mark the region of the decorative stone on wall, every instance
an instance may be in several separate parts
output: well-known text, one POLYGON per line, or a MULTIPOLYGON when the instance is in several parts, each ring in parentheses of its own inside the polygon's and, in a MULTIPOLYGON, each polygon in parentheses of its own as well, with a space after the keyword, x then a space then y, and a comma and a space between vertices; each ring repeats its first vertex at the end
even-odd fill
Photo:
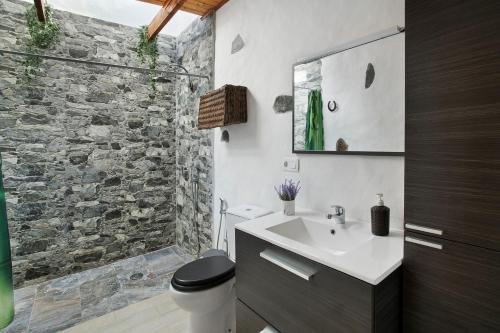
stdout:
POLYGON ((241 36, 238 34, 233 41, 231 47, 231 54, 233 54, 239 52, 244 46, 245 45, 243 40, 241 36))
POLYGON ((201 79, 191 79, 196 89, 193 93, 189 88, 189 79, 185 77, 180 77, 177 82, 176 144, 177 144, 176 177, 177 244, 192 254, 196 254, 198 247, 194 219, 200 224, 200 238, 202 251, 211 247, 212 222, 213 162, 213 130, 197 130, 197 121, 199 102, 199 97, 213 88, 213 81, 215 42, 215 18, 211 16, 203 20, 195 20, 178 38, 178 47, 179 63, 186 67, 190 72, 208 75, 211 80, 201 79), (198 213, 194 211, 192 184, 193 179, 199 178, 199 194, 198 213))
MULTIPOLYGON (((148 97, 150 92, 147 74, 129 70, 44 60, 41 73, 30 83, 21 83, 23 57, 2 55, 0 71, 0 147, 3 158, 9 220, 12 242, 15 285, 19 287, 105 264, 126 257, 133 256, 175 244, 175 77, 158 84, 158 93, 154 101, 148 97)), ((56 49, 47 53, 66 57, 140 66, 133 49, 137 40, 137 30, 133 28, 55 10, 55 17, 63 28, 56 49)), ((0 43, 4 49, 23 50, 26 36, 24 8, 31 4, 16 0, 1 0, 0 5, 0 43)), ((169 63, 176 61, 176 39, 160 34, 160 66, 166 68, 169 63)), ((186 131, 179 146, 199 150, 203 163, 211 157, 210 139, 198 137, 199 148, 186 145, 191 133, 186 131)), ((200 62, 192 62, 200 65, 205 57, 200 50, 200 62)), ((188 127, 187 118, 180 125, 188 127)), ((189 52, 189 65, 194 54, 189 52)), ((209 210, 202 203, 203 211, 209 210)), ((196 66, 187 67, 196 71, 196 66)))
POLYGON ((295 85, 294 90, 295 105, 294 124, 294 148, 297 150, 305 150, 305 140, 306 120, 308 105, 308 93, 313 89, 321 89, 322 77, 321 71, 322 67, 322 63, 320 59, 306 64, 300 65, 295 68, 295 71, 303 71, 306 73, 304 81, 298 82, 294 82, 295 85))
POLYGON ((372 84, 375 78, 375 71, 374 67, 372 63, 368 63, 366 71, 365 80, 365 89, 368 89, 372 84))
POLYGON ((287 95, 280 95, 275 98, 275 100, 273 106, 273 108, 276 113, 283 113, 291 111, 293 111, 293 106, 294 108, 293 101, 293 96, 287 95))

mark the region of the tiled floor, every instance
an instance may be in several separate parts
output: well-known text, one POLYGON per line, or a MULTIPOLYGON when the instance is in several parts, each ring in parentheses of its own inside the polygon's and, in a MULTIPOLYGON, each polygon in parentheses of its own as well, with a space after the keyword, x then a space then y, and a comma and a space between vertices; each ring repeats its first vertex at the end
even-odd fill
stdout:
POLYGON ((126 307, 92 320, 87 321, 83 323, 63 331, 63 333, 99 333, 103 332, 108 333, 177 333, 187 333, 188 319, 188 314, 177 307, 171 298, 168 292, 126 307))
POLYGON ((132 304, 148 299, 166 292, 173 272, 179 267, 193 259, 174 246, 154 252, 116 262, 109 265, 56 279, 38 285, 15 290, 16 314, 14 322, 0 333, 29 333, 56 332, 97 317, 99 317, 132 304))

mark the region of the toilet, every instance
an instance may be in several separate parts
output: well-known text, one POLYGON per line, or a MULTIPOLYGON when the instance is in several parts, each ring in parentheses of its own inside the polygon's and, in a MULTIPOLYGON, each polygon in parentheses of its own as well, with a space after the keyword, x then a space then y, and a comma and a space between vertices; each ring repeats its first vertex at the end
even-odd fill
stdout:
POLYGON ((270 214, 271 211, 260 207, 249 205, 242 205, 227 209, 226 222, 228 241, 229 258, 224 255, 216 255, 204 256, 181 267, 174 273, 169 288, 173 299, 179 307, 189 313, 189 333, 219 333, 236 331, 235 304, 235 224, 270 214))

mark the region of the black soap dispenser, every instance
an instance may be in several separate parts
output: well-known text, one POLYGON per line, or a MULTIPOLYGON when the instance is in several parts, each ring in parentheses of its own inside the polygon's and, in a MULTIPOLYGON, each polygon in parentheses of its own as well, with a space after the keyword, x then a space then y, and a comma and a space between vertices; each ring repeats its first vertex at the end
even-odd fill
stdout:
POLYGON ((371 218, 372 234, 379 236, 386 236, 389 234, 390 208, 386 207, 382 199, 383 195, 382 193, 377 193, 378 201, 377 205, 371 208, 371 218))

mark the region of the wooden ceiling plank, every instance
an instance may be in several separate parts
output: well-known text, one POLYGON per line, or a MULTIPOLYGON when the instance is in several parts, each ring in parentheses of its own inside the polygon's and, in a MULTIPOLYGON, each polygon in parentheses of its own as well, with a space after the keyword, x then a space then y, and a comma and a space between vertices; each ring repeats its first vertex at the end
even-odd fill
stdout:
POLYGON ((195 12, 197 14, 201 16, 202 15, 212 8, 211 6, 207 5, 195 4, 191 2, 187 1, 186 2, 181 9, 182 10, 191 12, 195 12))
POLYGON ((183 7, 179 10, 186 12, 198 15, 198 16, 202 16, 204 13, 204 12, 197 10, 183 7))
POLYGON ((44 1, 42 0, 34 0, 34 4, 36 9, 38 20, 41 22, 45 22, 45 14, 44 1))
POLYGON ((175 14, 183 5, 187 0, 167 0, 162 7, 153 19, 148 28, 148 36, 149 40, 152 40, 170 20, 175 14))
POLYGON ((213 7, 210 5, 198 2, 189 1, 189 0, 183 5, 183 6, 191 8, 198 8, 204 10, 211 8, 213 7))
MULTIPOLYGON (((187 0, 186 3, 187 5, 194 6, 198 5, 205 6, 214 7, 218 5, 222 1, 220 0, 187 0)), ((167 0, 137 0, 139 1, 152 4, 157 5, 163 6, 167 0)))
POLYGON ((139 1, 147 3, 156 5, 163 6, 163 5, 165 2, 165 0, 137 0, 139 1))
MULTIPOLYGON (((220 8, 230 0, 184 0, 182 5, 179 10, 191 13, 202 16, 202 20, 203 19, 220 8)), ((172 0, 137 0, 139 1, 162 6, 162 10, 166 7, 170 6, 173 2, 179 2, 179 0, 176 1, 172 0)), ((155 32, 151 24, 150 25, 150 36, 156 36, 151 34, 155 32)), ((152 23, 153 24, 157 19, 161 21, 160 19, 155 16, 155 18, 152 23)), ((160 29, 171 19, 171 16, 160 29)), ((163 10, 163 16, 165 13, 163 10)))
POLYGON ((208 16, 219 9, 226 4, 229 0, 220 0, 218 4, 215 6, 210 9, 212 10, 207 11, 203 16, 202 14, 202 19, 206 18, 208 16))
POLYGON ((217 6, 219 4, 220 0, 188 0, 188 2, 195 2, 207 5, 211 7, 217 6))

